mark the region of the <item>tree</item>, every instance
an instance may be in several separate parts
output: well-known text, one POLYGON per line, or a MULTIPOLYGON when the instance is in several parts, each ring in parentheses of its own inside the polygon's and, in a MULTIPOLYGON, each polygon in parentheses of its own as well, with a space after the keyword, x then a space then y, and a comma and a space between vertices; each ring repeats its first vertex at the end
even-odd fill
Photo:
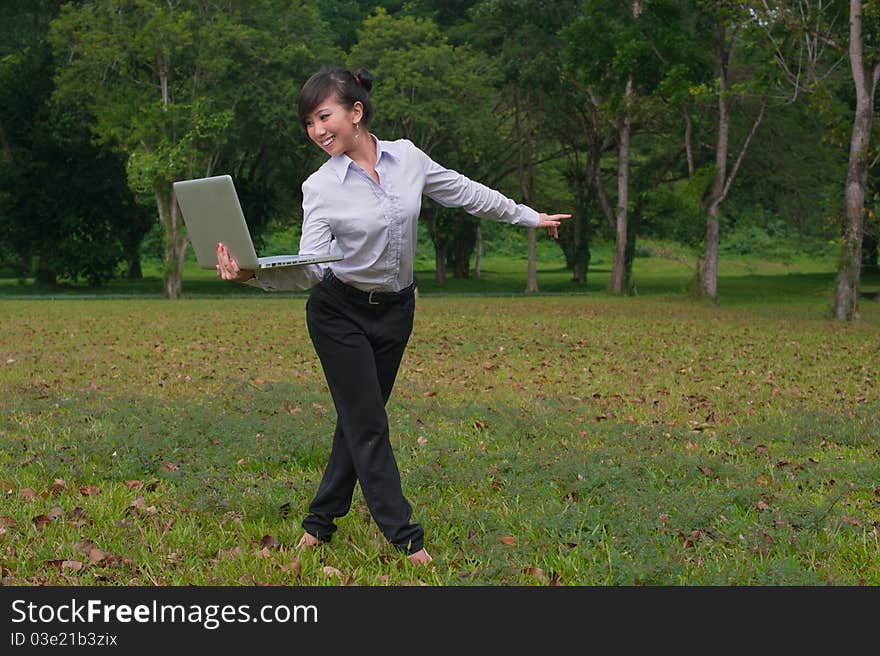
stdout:
POLYGON ((705 27, 711 31, 716 61, 716 78, 714 87, 709 92, 717 99, 717 136, 715 146, 715 163, 712 184, 702 203, 707 215, 703 258, 700 279, 700 291, 703 296, 717 303, 717 286, 719 255, 721 207, 728 195, 750 145, 764 116, 767 103, 766 81, 760 76, 762 72, 755 62, 751 62, 751 69, 742 69, 738 76, 742 81, 733 82, 735 56, 742 50, 746 50, 755 42, 750 40, 751 15, 746 5, 738 0, 698 0, 697 5, 708 22, 705 27), (754 94, 756 87, 760 96, 759 107, 750 130, 744 140, 733 164, 729 169, 731 124, 734 101, 737 97, 754 94))
POLYGON ((50 22, 59 10, 55 2, 33 2, 4 7, 0 37, 0 190, 0 242, 4 242, 5 260, 22 279, 34 273, 39 283, 56 284, 60 279, 75 280, 83 278, 95 286, 114 276, 120 260, 125 257, 125 237, 138 230, 142 233, 149 227, 126 184, 123 160, 108 148, 91 143, 89 132, 93 117, 84 112, 51 104, 55 65, 47 39, 50 22))
MULTIPOLYGON (((664 92, 672 104, 675 90, 680 96, 681 83, 673 84, 687 68, 691 51, 687 44, 685 18, 682 3, 675 0, 631 0, 625 3, 608 0, 591 0, 584 3, 580 15, 563 31, 567 42, 564 53, 567 73, 580 92, 584 116, 583 122, 588 150, 588 179, 596 190, 596 199, 614 237, 614 251, 610 289, 613 293, 626 293, 631 287, 630 273, 636 233, 631 224, 633 143, 639 132, 660 122, 656 115, 659 110, 666 111, 661 102, 664 92), (616 200, 606 191, 601 165, 603 154, 612 149, 616 150, 616 200)), ((639 178, 648 179, 644 173, 639 178)))
POLYGON ((880 4, 858 0, 836 0, 814 3, 807 0, 799 0, 793 8, 790 3, 764 0, 756 15, 772 43, 775 61, 795 93, 803 92, 828 97, 828 84, 833 81, 832 74, 841 60, 847 60, 854 94, 849 141, 849 152, 844 195, 844 218, 833 305, 833 315, 837 320, 851 321, 859 318, 858 302, 864 248, 869 170, 879 159, 871 157, 872 132, 874 127, 875 98, 880 77, 880 4))
POLYGON ((174 180, 214 175, 223 167, 232 168, 236 154, 226 150, 240 126, 242 113, 250 106, 245 102, 258 81, 275 96, 266 106, 291 108, 284 114, 285 126, 272 126, 282 130, 294 129, 292 88, 316 66, 316 61, 327 52, 329 42, 315 10, 306 5, 265 0, 250 2, 228 0, 209 3, 192 0, 109 0, 64 5, 52 28, 51 39, 59 61, 65 62, 58 73, 56 96, 59 102, 84 104, 97 118, 95 133, 101 141, 118 147, 126 156, 129 183, 133 190, 152 193, 164 234, 164 292, 169 299, 181 294, 183 262, 188 242, 172 187, 174 180))
POLYGON ((861 272, 862 247, 865 223, 865 201, 868 173, 870 166, 870 149, 875 97, 880 73, 880 9, 876 3, 863 4, 860 0, 850 0, 849 21, 850 26, 848 52, 851 72, 856 94, 856 101, 850 145, 845 196, 845 220, 833 307, 833 314, 836 319, 850 321, 859 318, 858 302, 861 272))
MULTIPOLYGON (((497 59, 500 70, 500 89, 509 112, 502 110, 495 113, 499 123, 506 131, 504 140, 511 154, 506 158, 514 163, 519 196, 525 204, 535 206, 550 201, 540 179, 541 165, 561 158, 564 153, 572 154, 570 135, 578 133, 568 109, 571 105, 571 92, 562 82, 560 53, 563 41, 559 31, 576 15, 578 3, 567 0, 482 0, 471 9, 469 35, 482 50, 497 59)), ((536 293, 538 289, 536 258, 537 230, 528 229, 528 265, 525 293, 536 293)), ((575 208, 573 225, 575 239, 584 241, 568 251, 582 266, 588 253, 581 212, 575 208)), ((564 223, 559 235, 564 239, 567 227, 564 223)))

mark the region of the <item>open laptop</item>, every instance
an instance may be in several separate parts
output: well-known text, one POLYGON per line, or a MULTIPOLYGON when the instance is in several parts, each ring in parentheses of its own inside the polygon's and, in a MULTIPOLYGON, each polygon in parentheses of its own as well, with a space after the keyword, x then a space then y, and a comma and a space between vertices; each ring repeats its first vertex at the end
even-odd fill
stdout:
POLYGON ((343 256, 338 251, 324 254, 299 254, 258 257, 255 250, 231 176, 222 175, 174 182, 173 186, 199 266, 206 269, 214 269, 217 263, 216 244, 221 243, 226 245, 242 269, 261 269, 273 267, 292 266, 341 260, 343 256))

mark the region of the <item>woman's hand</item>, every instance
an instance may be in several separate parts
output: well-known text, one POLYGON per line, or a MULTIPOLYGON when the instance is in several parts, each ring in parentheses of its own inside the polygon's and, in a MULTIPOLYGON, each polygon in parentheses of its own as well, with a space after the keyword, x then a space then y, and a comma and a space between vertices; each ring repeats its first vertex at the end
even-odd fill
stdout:
POLYGON ((226 246, 219 242, 216 247, 218 263, 216 269, 219 276, 223 279, 238 282, 244 282, 256 276, 253 270, 241 270, 236 260, 231 254, 226 246))
POLYGON ((558 239, 558 231, 557 229, 560 224, 561 220, 571 218, 572 214, 554 214, 550 215, 543 213, 539 213, 539 221, 538 228, 547 228, 548 235, 555 239, 558 239))

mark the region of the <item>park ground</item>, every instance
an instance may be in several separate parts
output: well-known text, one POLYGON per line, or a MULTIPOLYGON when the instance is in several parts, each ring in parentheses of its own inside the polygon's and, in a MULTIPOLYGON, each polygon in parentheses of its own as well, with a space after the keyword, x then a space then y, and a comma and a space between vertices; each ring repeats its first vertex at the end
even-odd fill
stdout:
MULTIPOLYGON (((575 284, 557 258, 540 259, 537 295, 524 295, 525 261, 487 255, 481 277, 435 284, 429 262, 422 262, 415 329, 388 408, 393 443, 415 520, 423 523, 434 562, 428 570, 413 567, 387 544, 377 530, 358 492, 332 543, 298 557, 299 521, 320 479, 334 425, 334 410, 304 325, 304 294, 272 294, 226 285, 188 264, 182 300, 165 301, 156 272, 137 284, 116 281, 101 289, 41 289, 12 280, 0 281, 0 494, 0 580, 10 585, 407 585, 880 585, 880 421, 877 374, 880 369, 880 304, 865 300, 860 321, 844 324, 830 320, 834 258, 775 261, 734 257, 721 264, 718 305, 692 299, 693 262, 657 244, 635 261, 635 295, 619 298, 606 293, 609 258, 597 251, 585 288, 575 284)), ((880 288, 880 279, 868 277, 864 289, 880 288)))

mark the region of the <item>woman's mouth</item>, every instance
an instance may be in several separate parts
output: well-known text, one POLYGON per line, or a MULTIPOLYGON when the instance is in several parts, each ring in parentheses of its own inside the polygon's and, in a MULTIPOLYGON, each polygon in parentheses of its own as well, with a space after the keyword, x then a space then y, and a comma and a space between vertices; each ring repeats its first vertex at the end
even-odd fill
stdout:
POLYGON ((335 141, 335 136, 332 136, 325 139, 320 142, 322 146, 322 147, 327 148, 331 146, 335 141))

